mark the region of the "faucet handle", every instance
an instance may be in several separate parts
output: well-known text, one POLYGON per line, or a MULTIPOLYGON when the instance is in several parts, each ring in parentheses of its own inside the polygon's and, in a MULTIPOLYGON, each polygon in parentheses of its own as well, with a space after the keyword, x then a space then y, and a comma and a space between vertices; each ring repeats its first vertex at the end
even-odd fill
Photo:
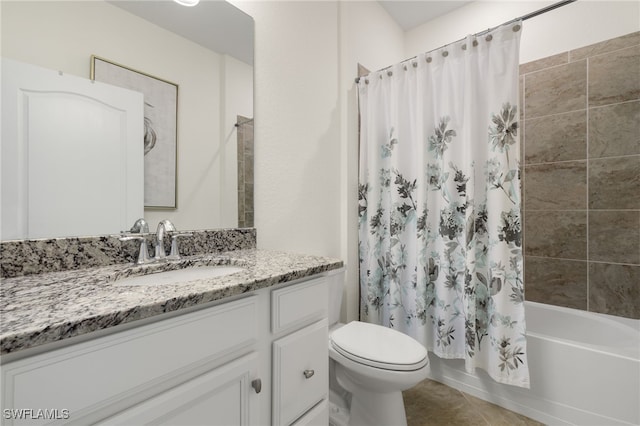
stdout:
POLYGON ((148 224, 144 218, 138 218, 132 227, 129 232, 134 233, 149 233, 149 228, 148 224))
POLYGON ((184 237, 191 236, 194 234, 190 232, 183 232, 181 233, 175 233, 171 235, 172 239, 170 255, 167 257, 174 259, 179 259, 180 257, 178 246, 178 237, 184 237))
POLYGON ((148 253, 148 249, 146 240, 145 236, 141 235, 131 235, 127 236, 121 237, 118 239, 121 241, 140 240, 141 241, 139 251, 138 258, 136 263, 140 265, 144 264, 150 261, 150 257, 148 253))

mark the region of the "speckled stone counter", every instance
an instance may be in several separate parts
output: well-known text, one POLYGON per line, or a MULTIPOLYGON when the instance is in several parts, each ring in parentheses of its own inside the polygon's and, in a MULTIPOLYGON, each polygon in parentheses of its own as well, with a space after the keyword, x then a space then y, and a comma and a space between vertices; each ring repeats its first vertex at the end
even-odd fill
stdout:
POLYGON ((343 261, 323 257, 250 249, 187 257, 177 261, 138 266, 131 263, 15 277, 3 279, 0 285, 0 354, 6 354, 127 323, 260 289, 342 267, 343 261), (213 265, 240 265, 244 270, 232 275, 177 284, 165 284, 161 286, 128 286, 116 283, 121 278, 192 266, 213 265))
MULTIPOLYGON (((120 241, 121 235, 93 236, 26 240, 6 241, 0 242, 0 277, 10 277, 112 265, 136 261, 140 244, 136 241, 120 241)), ((180 253, 184 256, 189 256, 231 250, 251 249, 256 247, 256 228, 231 228, 229 229, 190 230, 191 237, 180 240, 180 253)), ((147 233, 146 237, 150 255, 154 255, 154 233, 147 233)), ((165 252, 169 253, 171 238, 165 240, 165 252)))

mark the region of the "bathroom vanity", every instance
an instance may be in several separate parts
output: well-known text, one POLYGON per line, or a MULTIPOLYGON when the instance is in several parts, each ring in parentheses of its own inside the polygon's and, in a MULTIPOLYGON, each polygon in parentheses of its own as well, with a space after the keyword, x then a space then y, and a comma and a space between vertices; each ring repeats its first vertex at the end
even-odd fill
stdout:
POLYGON ((158 285, 126 285, 125 279, 150 272, 133 265, 116 265, 3 279, 2 287, 2 425, 47 424, 52 419, 64 424, 146 424, 279 425, 328 424, 328 365, 327 324, 328 286, 331 280, 343 280, 343 266, 340 260, 250 249, 182 259, 162 268, 173 269, 232 264, 241 270, 230 275, 158 285))

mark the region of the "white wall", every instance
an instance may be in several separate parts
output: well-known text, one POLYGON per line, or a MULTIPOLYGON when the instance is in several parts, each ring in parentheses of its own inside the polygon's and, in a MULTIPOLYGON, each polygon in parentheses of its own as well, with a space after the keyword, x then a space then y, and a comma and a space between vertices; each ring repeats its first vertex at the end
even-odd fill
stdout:
MULTIPOLYGON (((178 84, 179 88, 178 123, 178 210, 145 210, 145 216, 154 230, 159 219, 170 218, 179 229, 199 229, 233 225, 223 220, 225 206, 236 206, 233 201, 222 202, 221 181, 225 145, 220 143, 221 121, 227 111, 219 105, 223 90, 222 74, 225 64, 221 56, 107 3, 100 1, 72 1, 12 2, 2 1, 2 55, 11 58, 83 77, 89 78, 90 55, 94 54, 178 84)), ((244 76, 249 75, 247 86, 253 85, 250 73, 244 72, 244 76)), ((231 186, 236 189, 235 180, 231 186)))
MULTIPOLYGON (((524 63, 640 30, 640 1, 602 1, 581 0, 530 19, 524 22, 521 43, 520 63, 524 63)), ((476 33, 555 3, 555 1, 477 1, 427 23, 406 33, 405 54, 407 58, 434 49, 470 34, 476 33)))
POLYGON ((405 39, 405 33, 396 23, 379 3, 375 1, 346 1, 340 3, 341 37, 341 42, 343 79, 347 89, 351 88, 357 69, 357 63, 361 64, 372 71, 382 68, 405 59, 404 47, 405 39))
POLYGON ((255 76, 255 213, 259 247, 340 257, 347 265, 346 299, 343 305, 343 321, 358 318, 357 158, 358 154, 357 127, 357 109, 354 80, 359 62, 372 69, 401 60, 403 56, 403 33, 377 2, 313 2, 251 2, 236 0, 231 2, 254 18, 256 27, 255 76))
POLYGON ((278 1, 256 2, 235 1, 231 2, 255 19, 255 119, 254 126, 255 148, 255 224, 258 231, 258 248, 341 257, 340 197, 343 181, 340 165, 340 109, 338 86, 338 3, 329 1, 283 2, 278 1))

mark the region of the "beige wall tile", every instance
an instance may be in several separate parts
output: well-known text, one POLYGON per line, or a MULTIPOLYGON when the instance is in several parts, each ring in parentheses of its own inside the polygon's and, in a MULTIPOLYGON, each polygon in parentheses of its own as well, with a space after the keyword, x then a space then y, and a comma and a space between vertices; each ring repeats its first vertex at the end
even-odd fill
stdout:
POLYGON ((526 210, 557 210, 586 209, 587 203, 587 161, 572 161, 568 162, 553 163, 525 166, 524 206, 526 210))
POLYGON ((640 99, 640 46, 636 46, 594 57, 589 59, 589 106, 600 106, 632 100, 640 99))
POLYGON ((238 213, 239 217, 243 217, 245 208, 244 202, 245 202, 244 190, 243 189, 238 191, 238 213))
MULTIPOLYGON (((519 110, 519 117, 520 123, 522 123, 524 119, 524 77, 520 75, 519 80, 519 85, 518 90, 519 102, 518 106, 519 110)), ((523 135, 520 136, 523 137, 523 135)))
POLYGON ((587 122, 587 110, 573 112, 526 120, 524 124, 525 128, 525 164, 539 163, 570 160, 582 160, 586 158, 587 122))
POLYGON ((243 116, 238 116, 237 121, 242 124, 238 127, 238 142, 237 146, 238 150, 238 205, 239 227, 253 227, 253 192, 254 170, 254 127, 251 119, 243 116))
POLYGON ((254 185, 251 183, 245 183, 245 204, 244 202, 245 208, 245 212, 254 211, 253 205, 254 193, 254 185))
POLYGON ((585 310, 587 309, 587 277, 588 265, 586 261, 579 261, 525 256, 525 300, 585 310))
POLYGON ((587 211, 537 211, 534 215, 528 211, 525 220, 526 243, 524 249, 524 255, 533 256, 580 260, 587 260, 587 211))
POLYGON ((595 159, 589 160, 589 209, 640 209, 640 155, 635 156, 595 159))
POLYGON ((252 212, 246 212, 245 215, 245 222, 244 226, 247 227, 254 227, 254 212, 250 211, 252 212))
POLYGON ((575 61, 625 48, 640 44, 640 31, 631 33, 630 33, 630 34, 587 46, 569 51, 569 61, 575 61))
POLYGON ((589 310, 595 312, 603 313, 637 319, 640 319, 640 266, 622 265, 590 262, 589 267, 589 310))
POLYGON ((525 75, 525 119, 584 109, 586 108, 587 70, 586 61, 580 61, 543 70, 525 75))
POLYGON ((624 103, 594 108, 589 109, 589 158, 640 154, 640 101, 633 101, 624 103))
POLYGON ((569 52, 564 52, 558 54, 537 60, 521 64, 519 68, 519 72, 521 75, 537 71, 554 66, 568 63, 569 59, 569 52))
POLYGON ((585 309, 588 300, 590 310, 640 318, 640 265, 640 214, 640 92, 640 31, 631 34, 521 65, 521 101, 524 107, 524 118, 521 122, 524 153, 524 189, 523 193, 524 219, 525 287, 527 300, 585 309), (587 85, 590 107, 587 112, 587 85))
POLYGON ((601 261, 617 263, 627 263, 640 265, 640 211, 603 211, 591 210, 589 214, 589 261, 601 261))
POLYGON ((247 156, 246 158, 244 170, 244 181, 247 183, 253 183, 254 181, 254 163, 253 156, 247 156))
POLYGON ((245 176, 245 162, 239 159, 237 168, 238 176, 238 186, 239 190, 243 188, 245 180, 244 178, 245 176))

